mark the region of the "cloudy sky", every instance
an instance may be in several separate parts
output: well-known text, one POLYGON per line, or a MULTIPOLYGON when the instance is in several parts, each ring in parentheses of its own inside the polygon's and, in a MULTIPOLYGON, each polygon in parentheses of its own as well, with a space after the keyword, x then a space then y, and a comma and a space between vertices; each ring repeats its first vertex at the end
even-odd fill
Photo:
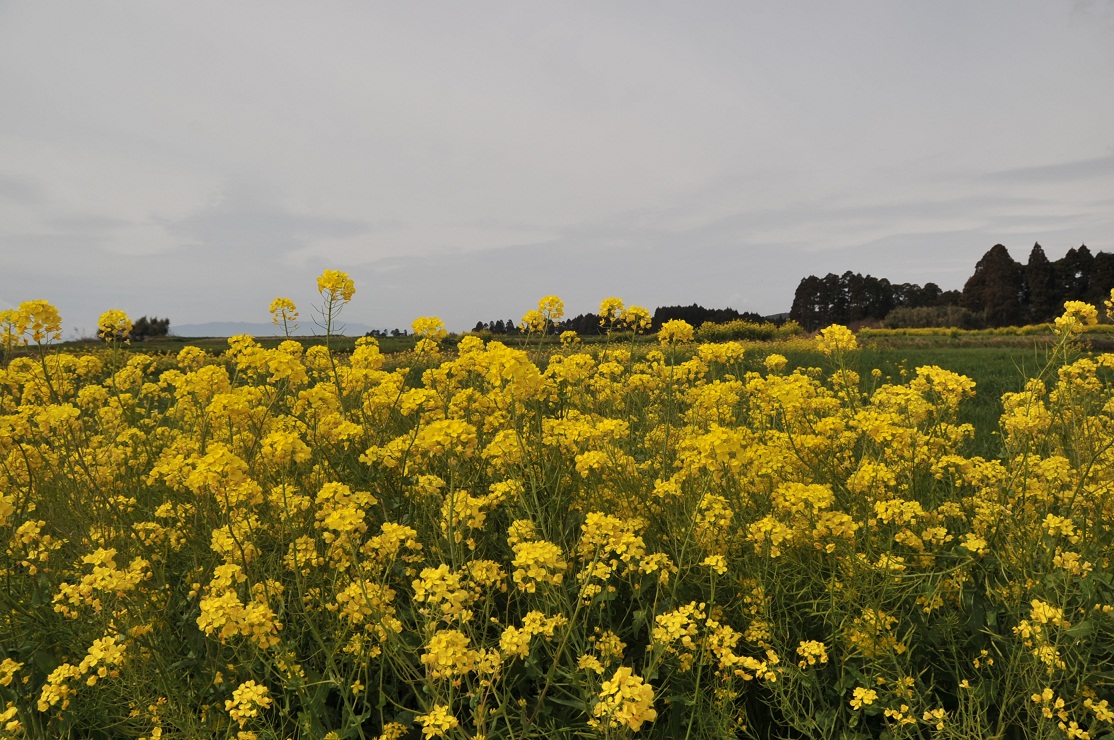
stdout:
POLYGON ((1109 0, 838 0, 831 2, 420 2, 0 2, 0 308, 43 297, 61 308, 69 336, 91 333, 103 309, 170 317, 173 324, 266 320, 273 297, 291 296, 307 315, 316 298, 314 278, 325 268, 347 270, 358 287, 345 318, 377 327, 406 327, 416 315, 440 315, 452 329, 468 329, 479 320, 518 318, 543 295, 558 294, 571 314, 592 311, 611 295, 648 307, 690 303, 768 313, 788 310, 801 277, 848 270, 959 289, 982 253, 1000 241, 1022 262, 1037 240, 1053 260, 1075 245, 1114 252, 1114 3, 1109 0))

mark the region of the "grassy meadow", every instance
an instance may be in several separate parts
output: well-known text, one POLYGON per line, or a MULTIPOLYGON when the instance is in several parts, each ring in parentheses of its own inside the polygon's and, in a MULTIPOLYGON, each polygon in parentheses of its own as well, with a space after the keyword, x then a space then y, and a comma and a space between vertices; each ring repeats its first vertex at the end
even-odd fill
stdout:
MULTIPOLYGON (((600 341, 546 335, 563 308, 551 295, 523 317, 524 338, 450 337, 435 316, 416 319, 413 337, 390 345, 370 338, 125 344, 129 321, 117 310, 102 316, 100 347, 55 346, 61 318, 43 301, 0 316, 0 737, 263 738, 1114 738, 1114 452, 1114 356, 1087 345, 1096 307, 1069 303, 1057 323, 1037 333, 972 339, 952 332, 853 333, 840 326, 763 341, 700 341, 698 330, 675 320, 648 337, 649 313, 610 297, 600 307, 608 332, 600 341)), ((345 274, 328 270, 318 281, 324 317, 334 319, 356 290, 345 274)), ((276 320, 296 316, 294 304, 277 299, 276 320)))

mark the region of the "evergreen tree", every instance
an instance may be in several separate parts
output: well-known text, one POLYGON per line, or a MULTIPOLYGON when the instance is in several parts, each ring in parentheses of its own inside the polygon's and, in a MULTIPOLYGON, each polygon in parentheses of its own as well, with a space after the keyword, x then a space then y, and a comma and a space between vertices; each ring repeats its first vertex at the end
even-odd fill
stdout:
POLYGON ((846 280, 830 272, 822 280, 822 298, 827 304, 828 321, 817 328, 833 323, 848 324, 848 297, 846 291, 846 280))
POLYGON ((1059 301, 1061 306, 1064 301, 1073 300, 1086 300, 1088 294, 1089 280, 1094 258, 1085 244, 1078 248, 1068 250, 1064 257, 1054 263, 1058 285, 1059 301))
POLYGON ((943 306, 959 306, 962 296, 961 290, 950 290, 941 292, 935 304, 932 305, 943 306))
POLYGON ((844 284, 844 291, 847 297, 847 308, 846 323, 857 323, 869 320, 883 320, 895 305, 893 288, 887 279, 847 272, 841 279, 844 284))
POLYGON ((133 326, 130 335, 131 339, 139 341, 155 337, 164 337, 168 335, 170 321, 168 318, 148 317, 144 315, 133 322, 133 326))
POLYGON ((901 307, 910 308, 931 307, 945 305, 949 305, 947 301, 943 301, 944 293, 935 283, 929 282, 922 287, 916 284, 906 283, 892 285, 892 292, 894 308, 901 307))
MULTIPOLYGON (((918 305, 923 306, 941 306, 950 305, 944 300, 945 294, 943 290, 935 283, 927 282, 923 287, 919 293, 918 300, 918 305)), ((958 298, 958 294, 955 290, 950 293, 955 293, 958 298)))
POLYGON ((709 309, 695 303, 689 306, 671 306, 659 307, 653 312, 651 330, 656 331, 667 321, 681 319, 696 327, 708 322, 716 324, 725 323, 736 320, 742 320, 760 323, 766 320, 761 315, 751 312, 740 312, 733 308, 709 309))
POLYGON ((1103 252, 1099 252, 1094 255, 1089 282, 1087 301, 1099 307, 1101 312, 1103 303, 1111 297, 1111 289, 1114 289, 1114 254, 1103 252))
POLYGON ((1041 323, 1049 321, 1056 316, 1063 301, 1059 296, 1055 270, 1039 243, 1034 243, 1024 270, 1025 284, 1026 319, 1031 323, 1041 323))
POLYGON ((566 331, 573 331, 582 336, 595 336, 601 334, 600 318, 597 314, 591 313, 577 315, 559 323, 555 328, 555 333, 560 333, 566 331))
POLYGON ((829 319, 829 308, 826 298, 823 294, 825 286, 819 277, 811 275, 801 280, 796 290, 789 316, 808 331, 814 331, 832 323, 829 319))
POLYGON ((1024 314, 1022 301, 1024 286, 1023 267, 1014 260, 1003 245, 997 244, 986 253, 976 265, 974 273, 964 285, 961 306, 982 317, 988 326, 1002 326, 1015 325, 1021 322, 1024 314))

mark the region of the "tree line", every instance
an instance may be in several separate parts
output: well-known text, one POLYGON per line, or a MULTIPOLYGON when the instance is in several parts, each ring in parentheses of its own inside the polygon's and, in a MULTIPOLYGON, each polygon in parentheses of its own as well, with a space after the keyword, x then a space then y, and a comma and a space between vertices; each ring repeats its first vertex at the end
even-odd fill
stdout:
POLYGON ((140 341, 150 338, 161 337, 165 337, 169 334, 170 318, 148 317, 144 315, 134 321, 131 330, 129 334, 129 338, 140 341))
POLYGON ((1060 260, 1050 261, 1039 244, 1035 244, 1025 265, 1016 262, 1000 243, 987 252, 977 264, 974 273, 964 286, 961 306, 983 317, 988 327, 1052 321, 1061 312, 1065 301, 1076 300, 1099 305, 1109 297, 1114 284, 1114 254, 1101 252, 1094 254, 1084 245, 1070 250, 1060 260))
MULTIPOLYGON (((694 327, 698 327, 705 323, 721 324, 739 320, 761 323, 768 319, 754 312, 741 312, 731 308, 706 308, 694 303, 688 306, 665 306, 656 308, 652 316, 651 332, 657 332, 666 321, 678 319, 684 320, 694 327)), ((601 318, 598 314, 589 312, 552 324, 551 333, 559 334, 565 331, 573 331, 582 336, 593 336, 602 334, 607 329, 601 325, 601 318)), ((497 320, 488 322, 478 321, 472 331, 503 335, 511 335, 521 333, 517 324, 512 320, 497 320)))
POLYGON ((910 283, 892 284, 889 280, 847 271, 842 275, 829 274, 822 278, 811 276, 802 279, 795 293, 789 316, 811 332, 832 324, 854 325, 871 322, 881 322, 896 308, 931 308, 955 305, 960 297, 959 291, 945 291, 931 281, 923 286, 910 283))
POLYGON ((894 284, 885 279, 847 271, 843 275, 809 276, 802 279, 797 288, 789 316, 811 332, 834 323, 849 325, 873 323, 895 326, 954 326, 962 328, 998 327, 1050 321, 1059 314, 1065 301, 1078 300, 1100 305, 1109 296, 1114 284, 1114 254, 1102 252, 1093 255, 1086 245, 1071 249, 1060 260, 1050 261, 1038 242, 1030 252, 1027 263, 1023 265, 1014 260, 1004 245, 997 244, 983 255, 961 291, 944 291, 931 281, 923 286, 908 283, 894 284))

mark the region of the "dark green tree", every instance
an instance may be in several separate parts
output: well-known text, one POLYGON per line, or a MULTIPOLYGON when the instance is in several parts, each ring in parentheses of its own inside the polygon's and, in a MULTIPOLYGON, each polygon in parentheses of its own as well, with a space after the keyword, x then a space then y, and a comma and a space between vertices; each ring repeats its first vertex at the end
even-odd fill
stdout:
POLYGON ((1041 323, 1049 321, 1056 316, 1063 301, 1059 298, 1058 284, 1055 269, 1039 243, 1035 243, 1031 251, 1026 265, 1024 269, 1025 285, 1024 299, 1027 304, 1026 317, 1029 323, 1041 323))
POLYGON ((555 333, 560 333, 566 331, 573 331, 582 336, 595 336, 601 334, 600 318, 597 314, 591 313, 577 315, 559 323, 555 329, 555 333))
POLYGON ((664 322, 671 320, 684 320, 694 327, 698 327, 705 323, 719 324, 737 320, 743 320, 758 323, 765 321, 764 316, 751 312, 740 312, 734 308, 708 309, 695 303, 689 306, 666 306, 656 308, 653 314, 651 330, 656 332, 664 322))
POLYGON ((168 318, 148 317, 144 315, 133 322, 133 327, 130 335, 131 339, 138 341, 142 341, 149 338, 160 337, 164 337, 168 335, 170 321, 168 318))
POLYGON ((807 330, 813 331, 833 323, 830 319, 830 302, 826 293, 826 284, 818 277, 811 275, 801 280, 795 292, 794 298, 790 312, 790 319, 795 321, 807 330))
POLYGON ((1022 266, 1014 260, 1003 245, 997 244, 984 254, 976 265, 974 273, 964 285, 961 302, 961 306, 981 317, 988 326, 1001 326, 1016 325, 1024 320, 1023 302, 1024 279, 1022 266))
POLYGON ((1094 259, 1092 254, 1085 244, 1080 247, 1068 250, 1064 257, 1054 263, 1058 286, 1059 304, 1069 300, 1087 300, 1089 284, 1094 259))
POLYGON ((1111 289, 1114 289, 1114 254, 1106 252, 1098 252, 1094 255, 1089 282, 1087 301, 1096 305, 1102 311, 1104 302, 1111 297, 1111 289))
POLYGON ((842 324, 856 324, 871 320, 881 321, 894 308, 894 294, 893 287, 887 279, 847 272, 841 278, 847 300, 847 312, 842 324))

